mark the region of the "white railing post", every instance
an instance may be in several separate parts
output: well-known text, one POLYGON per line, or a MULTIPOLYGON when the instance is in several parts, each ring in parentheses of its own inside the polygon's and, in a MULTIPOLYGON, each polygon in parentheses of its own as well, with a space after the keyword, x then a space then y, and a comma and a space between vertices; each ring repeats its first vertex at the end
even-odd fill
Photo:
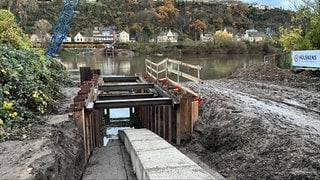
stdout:
POLYGON ((156 67, 157 79, 158 81, 159 77, 159 63, 156 67))
POLYGON ((200 86, 201 82, 200 81, 200 72, 201 68, 199 64, 197 67, 198 79, 198 96, 200 96, 200 86))
POLYGON ((179 83, 180 77, 180 67, 181 61, 179 61, 178 66, 177 72, 178 70, 177 79, 177 83, 179 83))
POLYGON ((166 67, 165 66, 166 69, 165 74, 165 78, 168 78, 168 59, 167 57, 165 65, 166 67))

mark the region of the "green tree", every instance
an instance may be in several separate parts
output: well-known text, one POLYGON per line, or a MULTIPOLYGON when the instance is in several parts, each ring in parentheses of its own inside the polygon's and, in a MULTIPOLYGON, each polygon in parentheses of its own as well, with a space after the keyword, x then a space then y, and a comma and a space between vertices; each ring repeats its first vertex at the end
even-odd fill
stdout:
POLYGON ((146 42, 150 39, 150 36, 151 38, 153 34, 151 30, 148 26, 144 26, 142 30, 142 35, 145 43, 146 42))
POLYGON ((30 43, 26 36, 23 32, 21 28, 15 23, 15 18, 13 14, 7 10, 0 10, 0 44, 6 44, 11 46, 17 49, 26 49, 30 47, 30 43))
POLYGON ((319 31, 320 23, 320 0, 302 0, 303 3, 298 8, 296 15, 293 19, 294 24, 299 24, 299 27, 283 28, 280 29, 281 36, 279 40, 283 47, 285 51, 295 50, 308 49, 320 49, 320 29, 319 31))
POLYGON ((279 39, 280 44, 281 44, 284 49, 284 51, 289 52, 293 50, 312 49, 312 46, 310 41, 308 40, 310 39, 305 38, 301 35, 303 31, 301 28, 302 27, 298 27, 284 28, 282 27, 278 30, 280 30, 281 35, 279 39))

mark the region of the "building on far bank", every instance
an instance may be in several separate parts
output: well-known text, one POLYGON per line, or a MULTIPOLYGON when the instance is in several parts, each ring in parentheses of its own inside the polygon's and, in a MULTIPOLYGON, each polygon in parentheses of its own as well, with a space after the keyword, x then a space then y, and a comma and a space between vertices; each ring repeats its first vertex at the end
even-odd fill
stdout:
POLYGON ((172 30, 170 28, 169 31, 165 31, 161 32, 160 33, 157 37, 157 42, 160 43, 164 43, 168 42, 173 43, 177 43, 178 41, 178 34, 174 32, 170 31, 172 30))
POLYGON ((120 42, 130 42, 130 37, 129 33, 126 32, 126 31, 122 31, 119 33, 118 40, 120 42))
POLYGON ((246 30, 244 35, 242 36, 242 40, 248 41, 251 42, 256 42, 263 41, 265 36, 264 33, 261 33, 259 32, 255 29, 248 29, 250 30, 246 30))
POLYGON ((114 29, 110 27, 95 27, 93 31, 93 42, 104 43, 108 44, 112 44, 117 38, 117 37, 116 33, 114 29))
POLYGON ((79 32, 74 36, 74 42, 85 42, 84 39, 83 35, 79 32))
POLYGON ((214 37, 213 33, 209 32, 202 32, 204 33, 200 33, 200 41, 203 42, 213 42, 214 41, 214 37))

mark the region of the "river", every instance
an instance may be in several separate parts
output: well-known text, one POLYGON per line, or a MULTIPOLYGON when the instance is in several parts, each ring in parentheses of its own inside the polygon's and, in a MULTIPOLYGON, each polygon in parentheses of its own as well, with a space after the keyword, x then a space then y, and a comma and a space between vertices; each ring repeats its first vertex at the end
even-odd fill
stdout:
MULTIPOLYGON (((81 67, 90 67, 93 69, 100 69, 103 76, 104 75, 120 75, 131 76, 136 74, 134 73, 145 72, 145 59, 151 60, 155 62, 158 62, 166 58, 166 56, 161 57, 155 56, 133 56, 135 57, 108 56, 100 54, 86 55, 72 55, 65 52, 61 57, 62 61, 68 70, 77 69, 81 67)), ((199 56, 195 55, 191 55, 175 57, 169 57, 167 58, 178 60, 195 65, 199 65, 203 67, 201 71, 201 79, 205 80, 212 79, 217 79, 225 77, 229 75, 238 69, 246 67, 252 64, 263 63, 263 56, 261 55, 234 54, 230 55, 222 54, 224 55, 219 54, 217 55, 203 55, 199 56)))

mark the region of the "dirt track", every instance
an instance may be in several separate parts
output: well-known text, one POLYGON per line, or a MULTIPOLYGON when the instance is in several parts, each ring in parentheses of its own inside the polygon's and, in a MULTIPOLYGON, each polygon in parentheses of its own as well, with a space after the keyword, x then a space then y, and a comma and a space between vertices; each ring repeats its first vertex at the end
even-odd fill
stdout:
POLYGON ((8 140, 0 143, 0 179, 79 179, 84 168, 84 162, 83 143, 82 138, 78 130, 72 121, 68 119, 67 107, 78 90, 78 88, 64 88, 63 90, 66 98, 61 101, 60 106, 59 114, 44 116, 41 124, 35 124, 29 127, 17 130, 8 135, 8 140))
MULTIPOLYGON (((196 126, 192 142, 188 145, 187 149, 198 154, 205 163, 229 179, 320 179, 320 79, 307 73, 297 75, 285 70, 281 70, 271 65, 253 66, 237 72, 228 79, 206 81, 201 87, 204 99, 200 112, 201 116, 196 126)), ((188 86, 196 89, 195 84, 189 83, 188 86)))

